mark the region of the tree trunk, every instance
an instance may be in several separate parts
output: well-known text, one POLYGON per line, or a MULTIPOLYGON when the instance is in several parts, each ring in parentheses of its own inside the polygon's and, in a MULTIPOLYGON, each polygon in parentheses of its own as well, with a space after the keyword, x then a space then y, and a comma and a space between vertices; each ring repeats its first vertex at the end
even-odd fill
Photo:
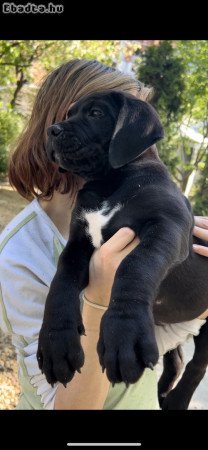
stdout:
MULTIPOLYGON (((16 84, 16 88, 14 92, 13 97, 10 103, 10 104, 13 110, 15 108, 18 95, 20 91, 24 85, 26 81, 24 78, 24 74, 22 69, 20 69, 19 74, 20 72, 20 77, 16 84)), ((17 71, 18 73, 18 68, 17 71)))

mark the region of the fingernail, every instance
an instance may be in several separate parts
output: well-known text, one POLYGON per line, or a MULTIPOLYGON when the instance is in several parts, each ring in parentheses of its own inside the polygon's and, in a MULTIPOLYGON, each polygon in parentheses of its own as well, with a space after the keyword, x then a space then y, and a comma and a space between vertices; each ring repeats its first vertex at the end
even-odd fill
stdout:
POLYGON ((124 232, 129 234, 130 235, 135 235, 135 233, 132 229, 127 227, 123 227, 122 229, 124 232))

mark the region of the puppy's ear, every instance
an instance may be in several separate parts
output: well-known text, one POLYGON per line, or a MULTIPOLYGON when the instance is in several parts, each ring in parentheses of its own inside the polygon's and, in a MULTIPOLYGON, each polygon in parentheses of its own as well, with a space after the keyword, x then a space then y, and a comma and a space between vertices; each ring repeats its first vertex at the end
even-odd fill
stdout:
POLYGON ((149 104, 132 96, 132 95, 115 92, 114 95, 116 101, 120 108, 117 121, 109 148, 109 159, 110 165, 114 168, 118 168, 123 166, 136 159, 144 151, 159 140, 163 138, 164 134, 162 125, 154 108, 149 104))

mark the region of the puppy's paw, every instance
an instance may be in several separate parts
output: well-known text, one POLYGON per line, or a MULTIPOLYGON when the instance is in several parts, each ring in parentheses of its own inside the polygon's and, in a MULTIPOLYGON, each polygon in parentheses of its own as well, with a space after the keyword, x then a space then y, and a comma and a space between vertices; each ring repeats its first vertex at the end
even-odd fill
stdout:
POLYGON ((146 367, 153 369, 158 360, 159 355, 154 333, 154 325, 149 315, 135 310, 121 311, 120 308, 109 308, 102 318, 100 333, 97 349, 101 366, 105 370, 108 378, 113 384, 123 382, 127 384, 136 382, 141 376, 146 367))
POLYGON ((37 354, 37 358, 40 370, 44 373, 49 384, 54 385, 54 383, 58 381, 66 386, 67 383, 73 378, 75 371, 79 372, 84 363, 84 354, 80 342, 80 334, 82 334, 85 328, 80 326, 72 329, 54 330, 50 330, 46 327, 42 326, 39 337, 39 341, 37 354), (82 327, 82 333, 80 333, 81 329, 82 327))

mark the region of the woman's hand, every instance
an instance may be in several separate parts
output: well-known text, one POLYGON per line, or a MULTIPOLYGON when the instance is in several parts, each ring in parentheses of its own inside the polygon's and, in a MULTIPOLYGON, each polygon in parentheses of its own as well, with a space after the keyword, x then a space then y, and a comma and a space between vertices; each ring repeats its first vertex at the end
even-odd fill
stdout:
MULTIPOLYGON (((193 235, 204 240, 208 241, 208 217, 198 216, 196 216, 194 217, 195 221, 195 225, 193 231, 193 235)), ((195 252, 203 256, 204 256, 208 257, 208 247, 206 247, 202 245, 194 244, 193 247, 194 252, 195 252)))
POLYGON ((89 283, 85 291, 86 298, 92 302, 94 302, 104 306, 108 306, 110 299, 111 291, 114 280, 115 273, 121 262, 139 243, 139 239, 135 235, 134 231, 126 227, 119 230, 107 241, 102 245, 99 249, 95 250, 90 261, 89 272, 89 283))
MULTIPOLYGON (((111 291, 116 271, 122 261, 139 243, 139 238, 135 237, 135 233, 129 228, 122 228, 97 250, 94 251, 90 262, 89 279, 89 283, 85 291, 86 298, 93 302, 106 306, 108 306, 110 299, 111 291)), ((208 217, 195 216, 195 226, 193 230, 194 235, 200 238, 208 241, 208 217)), ((200 245, 194 244, 193 247, 194 252, 208 257, 208 247, 200 245)))

